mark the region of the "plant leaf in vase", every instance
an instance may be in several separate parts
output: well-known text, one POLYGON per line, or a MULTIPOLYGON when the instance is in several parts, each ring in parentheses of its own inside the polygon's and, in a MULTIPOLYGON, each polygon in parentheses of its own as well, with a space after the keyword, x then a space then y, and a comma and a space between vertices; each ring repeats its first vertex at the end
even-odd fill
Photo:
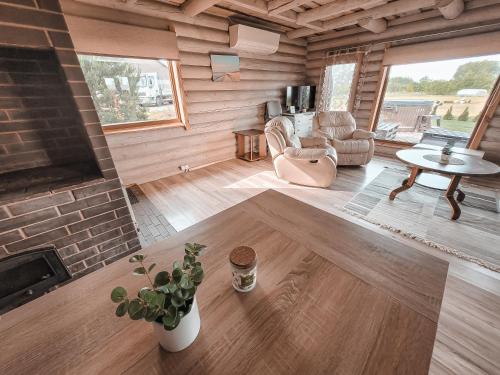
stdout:
POLYGON ((133 320, 144 319, 149 322, 161 322, 166 330, 174 330, 180 322, 191 310, 197 289, 203 279, 204 274, 202 266, 197 257, 206 246, 195 243, 187 243, 184 248, 185 252, 182 263, 178 261, 174 261, 171 274, 165 270, 161 270, 154 277, 151 273, 157 263, 145 264, 146 256, 141 254, 132 255, 129 259, 129 263, 140 263, 133 269, 133 274, 143 276, 149 284, 139 290, 136 298, 129 300, 127 290, 120 286, 113 289, 111 293, 111 300, 118 304, 115 313, 119 318, 127 314, 133 320))

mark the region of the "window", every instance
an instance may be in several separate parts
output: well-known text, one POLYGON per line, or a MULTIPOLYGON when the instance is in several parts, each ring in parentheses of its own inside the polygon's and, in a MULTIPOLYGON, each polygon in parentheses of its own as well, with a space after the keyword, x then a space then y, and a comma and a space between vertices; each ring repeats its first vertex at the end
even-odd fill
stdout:
POLYGON ((328 77, 330 94, 329 99, 326 104, 326 110, 330 111, 339 110, 345 111, 350 110, 351 94, 356 64, 354 63, 349 63, 345 64, 337 64, 328 66, 325 73, 328 77))
POLYGON ((363 53, 355 52, 344 54, 331 56, 327 58, 327 62, 323 72, 321 86, 321 95, 319 103, 319 111, 333 111, 337 110, 344 111, 353 111, 355 91, 357 85, 359 73, 359 69, 363 53))
POLYGON ((79 55, 80 63, 102 125, 105 130, 114 129, 128 129, 151 125, 178 125, 182 124, 176 85, 173 62, 165 60, 143 59, 120 57, 110 57, 91 55, 79 55))
POLYGON ((451 142, 458 147, 465 147, 500 72, 500 54, 478 57, 473 57, 403 65, 392 65, 389 69, 386 88, 380 108, 376 129, 376 138, 383 140, 441 145, 451 142))

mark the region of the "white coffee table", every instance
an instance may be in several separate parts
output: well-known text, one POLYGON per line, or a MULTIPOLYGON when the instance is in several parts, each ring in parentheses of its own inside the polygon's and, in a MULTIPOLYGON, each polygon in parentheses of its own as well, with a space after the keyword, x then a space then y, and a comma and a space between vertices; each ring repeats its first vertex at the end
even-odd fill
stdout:
MULTIPOLYGON (((462 202, 466 195, 458 188, 460 180, 464 176, 480 176, 491 175, 499 173, 500 169, 496 164, 482 159, 476 156, 456 153, 452 154, 456 163, 445 164, 438 162, 441 152, 433 150, 413 148, 411 149, 401 150, 396 153, 398 159, 412 167, 409 177, 403 180, 402 185, 391 192, 389 197, 392 201, 401 192, 411 188, 423 171, 427 171, 436 172, 442 175, 449 176, 450 180, 445 192, 445 196, 453 211, 451 218, 454 221, 460 217, 461 211, 457 201, 462 202), (457 191, 457 198, 453 197, 457 191)), ((424 181, 420 181, 423 185, 427 186, 424 181)))

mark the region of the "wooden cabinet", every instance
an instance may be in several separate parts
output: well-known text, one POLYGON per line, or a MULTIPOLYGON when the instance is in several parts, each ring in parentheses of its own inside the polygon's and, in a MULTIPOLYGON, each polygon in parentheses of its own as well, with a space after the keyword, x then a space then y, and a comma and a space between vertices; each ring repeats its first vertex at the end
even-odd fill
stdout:
POLYGON ((313 119, 315 112, 303 112, 299 113, 292 114, 288 113, 283 113, 283 115, 290 119, 294 125, 295 129, 295 133, 300 137, 312 137, 313 133, 313 119))
POLYGON ((244 160, 249 161, 255 161, 263 159, 267 156, 267 144, 265 135, 263 130, 257 129, 250 129, 246 130, 241 130, 232 132, 237 136, 237 157, 244 160), (249 144, 249 150, 250 151, 246 152, 245 144, 249 144), (246 142, 246 138, 248 138, 248 142, 246 142), (255 141, 255 140, 257 140, 257 146, 255 141))

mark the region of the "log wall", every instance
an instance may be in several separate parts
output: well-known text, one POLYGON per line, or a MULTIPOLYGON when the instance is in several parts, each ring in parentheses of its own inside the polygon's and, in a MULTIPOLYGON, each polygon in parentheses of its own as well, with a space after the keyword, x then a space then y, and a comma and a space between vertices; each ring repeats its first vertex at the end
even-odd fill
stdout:
POLYGON ((191 129, 178 127, 112 134, 106 136, 118 173, 126 184, 146 182, 181 172, 178 167, 185 164, 194 167, 235 157, 236 143, 232 130, 251 128, 263 128, 266 100, 283 99, 286 85, 303 84, 305 80, 306 40, 290 40, 282 35, 278 52, 269 56, 240 52, 241 81, 237 82, 211 82, 210 53, 235 54, 229 47, 228 21, 224 18, 205 14, 196 17, 196 26, 187 22, 170 22, 163 19, 102 8, 95 12, 95 7, 70 1, 63 1, 64 11, 68 14, 92 17, 108 20, 161 29, 168 28, 176 32, 180 55, 181 71, 187 102, 187 108, 191 129))
MULTIPOLYGON (((372 118, 375 114, 378 94, 382 80, 384 49, 392 45, 456 37, 491 31, 496 31, 500 29, 500 6, 497 1, 481 0, 468 0, 466 4, 466 12, 455 20, 445 20, 438 10, 430 10, 406 16, 389 21, 389 27, 386 31, 379 34, 368 32, 360 28, 353 28, 308 38, 306 71, 309 80, 318 84, 325 57, 328 51, 332 51, 342 48, 360 46, 369 51, 365 56, 363 62, 365 70, 361 75, 356 95, 361 99, 353 111, 359 128, 368 129, 372 118), (402 41, 407 38, 414 38, 410 40, 402 41)), ((480 145, 480 149, 486 151, 486 159, 500 162, 500 107, 491 121, 480 145)), ((376 154, 387 156, 393 156, 395 152, 405 146, 386 143, 377 143, 376 154)))

